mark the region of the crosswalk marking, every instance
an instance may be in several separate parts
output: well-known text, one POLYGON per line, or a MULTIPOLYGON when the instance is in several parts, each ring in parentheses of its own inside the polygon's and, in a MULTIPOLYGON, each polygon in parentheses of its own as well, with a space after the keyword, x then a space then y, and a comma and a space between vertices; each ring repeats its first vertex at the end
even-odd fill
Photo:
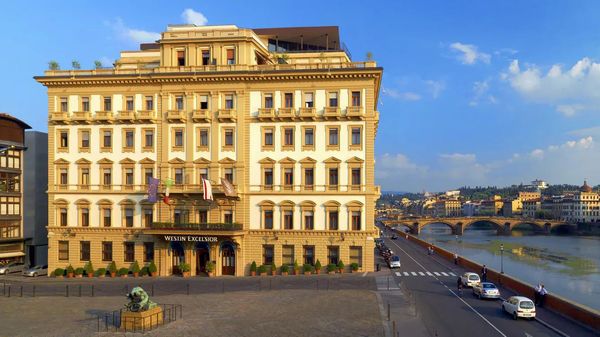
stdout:
POLYGON ((444 272, 442 272, 440 273, 444 276, 450 276, 444 272))
POLYGON ((426 275, 422 272, 419 272, 420 277, 421 276, 425 276, 426 275))
POLYGON ((449 272, 420 272, 422 271, 416 272, 405 272, 407 271, 401 272, 397 271, 393 273, 398 277, 417 276, 434 276, 434 274, 437 276, 444 276, 448 277, 453 276, 457 276, 453 273, 449 272))
POLYGON ((448 273, 452 276, 456 276, 457 275, 451 272, 448 273))
POLYGON ((416 272, 412 272, 410 273, 414 276, 417 276, 417 273, 416 272))
POLYGON ((426 273, 428 276, 432 276, 434 275, 430 272, 426 272, 426 273))
POLYGON ((435 275, 437 276, 441 276, 438 272, 434 272, 435 275))
POLYGON ((401 275, 401 273, 399 272, 395 272, 396 276, 400 277, 401 275))
POLYGON ((409 276, 409 273, 407 272, 403 272, 404 276, 409 276))

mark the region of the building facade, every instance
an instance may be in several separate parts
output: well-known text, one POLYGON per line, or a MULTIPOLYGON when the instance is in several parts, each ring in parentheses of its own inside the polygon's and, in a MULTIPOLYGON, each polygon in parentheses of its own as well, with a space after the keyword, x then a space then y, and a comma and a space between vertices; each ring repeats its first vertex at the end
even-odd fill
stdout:
POLYGON ((16 118, 4 113, 0 113, 0 264, 4 264, 14 262, 23 262, 25 254, 24 249, 23 213, 23 176, 25 143, 24 136, 25 130, 30 128, 30 126, 16 118))
POLYGON ((192 275, 204 273, 208 261, 214 261, 217 275, 248 275, 251 262, 268 265, 330 263, 358 263, 363 271, 373 271, 375 201, 379 198, 379 187, 374 185, 374 143, 378 120, 377 104, 382 72, 373 61, 354 63, 340 47, 338 27, 243 29, 233 26, 181 26, 169 26, 157 43, 142 45, 141 51, 123 52, 112 69, 49 71, 36 79, 48 88, 49 133, 48 254, 50 270, 70 264, 76 267, 91 261, 95 267, 104 267, 114 260, 118 268, 155 261, 161 275, 172 275, 181 262, 190 264, 192 275), (150 176, 160 180, 158 203, 149 199, 148 183, 150 176), (204 200, 203 178, 211 183, 214 200, 204 200), (235 195, 223 184, 221 178, 233 184, 235 195))

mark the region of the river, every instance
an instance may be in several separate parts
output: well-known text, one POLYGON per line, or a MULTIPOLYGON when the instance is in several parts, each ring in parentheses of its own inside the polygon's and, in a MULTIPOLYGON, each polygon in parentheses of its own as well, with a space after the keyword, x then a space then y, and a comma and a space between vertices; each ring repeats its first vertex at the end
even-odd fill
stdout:
POLYGON ((422 229, 419 237, 460 255, 480 263, 485 264, 490 268, 500 271, 502 262, 505 273, 531 284, 542 282, 549 291, 563 297, 600 311, 600 237, 563 236, 555 235, 537 235, 532 231, 517 229, 513 230, 511 236, 498 236, 495 229, 485 224, 473 226, 465 231, 463 236, 456 237, 445 224, 433 224, 422 229), (503 259, 501 257, 500 244, 504 245, 503 259))

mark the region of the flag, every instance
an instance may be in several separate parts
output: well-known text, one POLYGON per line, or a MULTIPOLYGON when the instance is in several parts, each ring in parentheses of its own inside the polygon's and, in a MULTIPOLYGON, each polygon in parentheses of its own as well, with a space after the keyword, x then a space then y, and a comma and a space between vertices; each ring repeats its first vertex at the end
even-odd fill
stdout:
POLYGON ((165 187, 166 185, 165 191, 165 195, 168 197, 170 193, 170 188, 173 184, 174 182, 171 178, 167 178, 165 182, 165 187))
POLYGON ((152 203, 153 203, 157 202, 157 198, 158 186, 160 182, 160 180, 149 176, 148 181, 148 201, 152 203))
POLYGON ((207 179, 202 179, 203 187, 203 196, 204 200, 213 200, 212 190, 212 186, 210 182, 211 181, 205 180, 207 179))
POLYGON ((234 186, 228 180, 224 178, 221 178, 221 182, 224 193, 227 196, 233 197, 237 196, 234 186))
POLYGON ((169 196, 165 195, 162 200, 164 203, 170 206, 171 204, 169 196))

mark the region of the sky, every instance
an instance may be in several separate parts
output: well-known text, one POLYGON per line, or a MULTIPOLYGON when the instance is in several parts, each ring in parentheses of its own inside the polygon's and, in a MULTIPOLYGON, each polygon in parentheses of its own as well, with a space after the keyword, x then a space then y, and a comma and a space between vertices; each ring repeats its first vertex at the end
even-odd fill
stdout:
POLYGON ((107 66, 117 59, 120 51, 137 49, 140 42, 152 42, 169 24, 192 23, 200 25, 233 24, 245 28, 337 25, 354 61, 363 61, 369 51, 384 71, 379 103, 380 121, 376 141, 376 182, 386 191, 442 191, 468 185, 507 185, 525 183, 537 178, 556 184, 581 184, 586 177, 593 186, 600 182, 600 1, 371 1, 367 4, 363 1, 273 1, 104 1, 100 2, 82 1, 54 1, 4 2, 0 17, 3 75, 0 81, 0 111, 9 113, 27 122, 36 130, 47 131, 47 101, 45 88, 31 78, 46 70, 49 60, 57 60, 63 69, 70 69, 72 60, 77 60, 83 69, 92 68, 95 59, 107 66))

